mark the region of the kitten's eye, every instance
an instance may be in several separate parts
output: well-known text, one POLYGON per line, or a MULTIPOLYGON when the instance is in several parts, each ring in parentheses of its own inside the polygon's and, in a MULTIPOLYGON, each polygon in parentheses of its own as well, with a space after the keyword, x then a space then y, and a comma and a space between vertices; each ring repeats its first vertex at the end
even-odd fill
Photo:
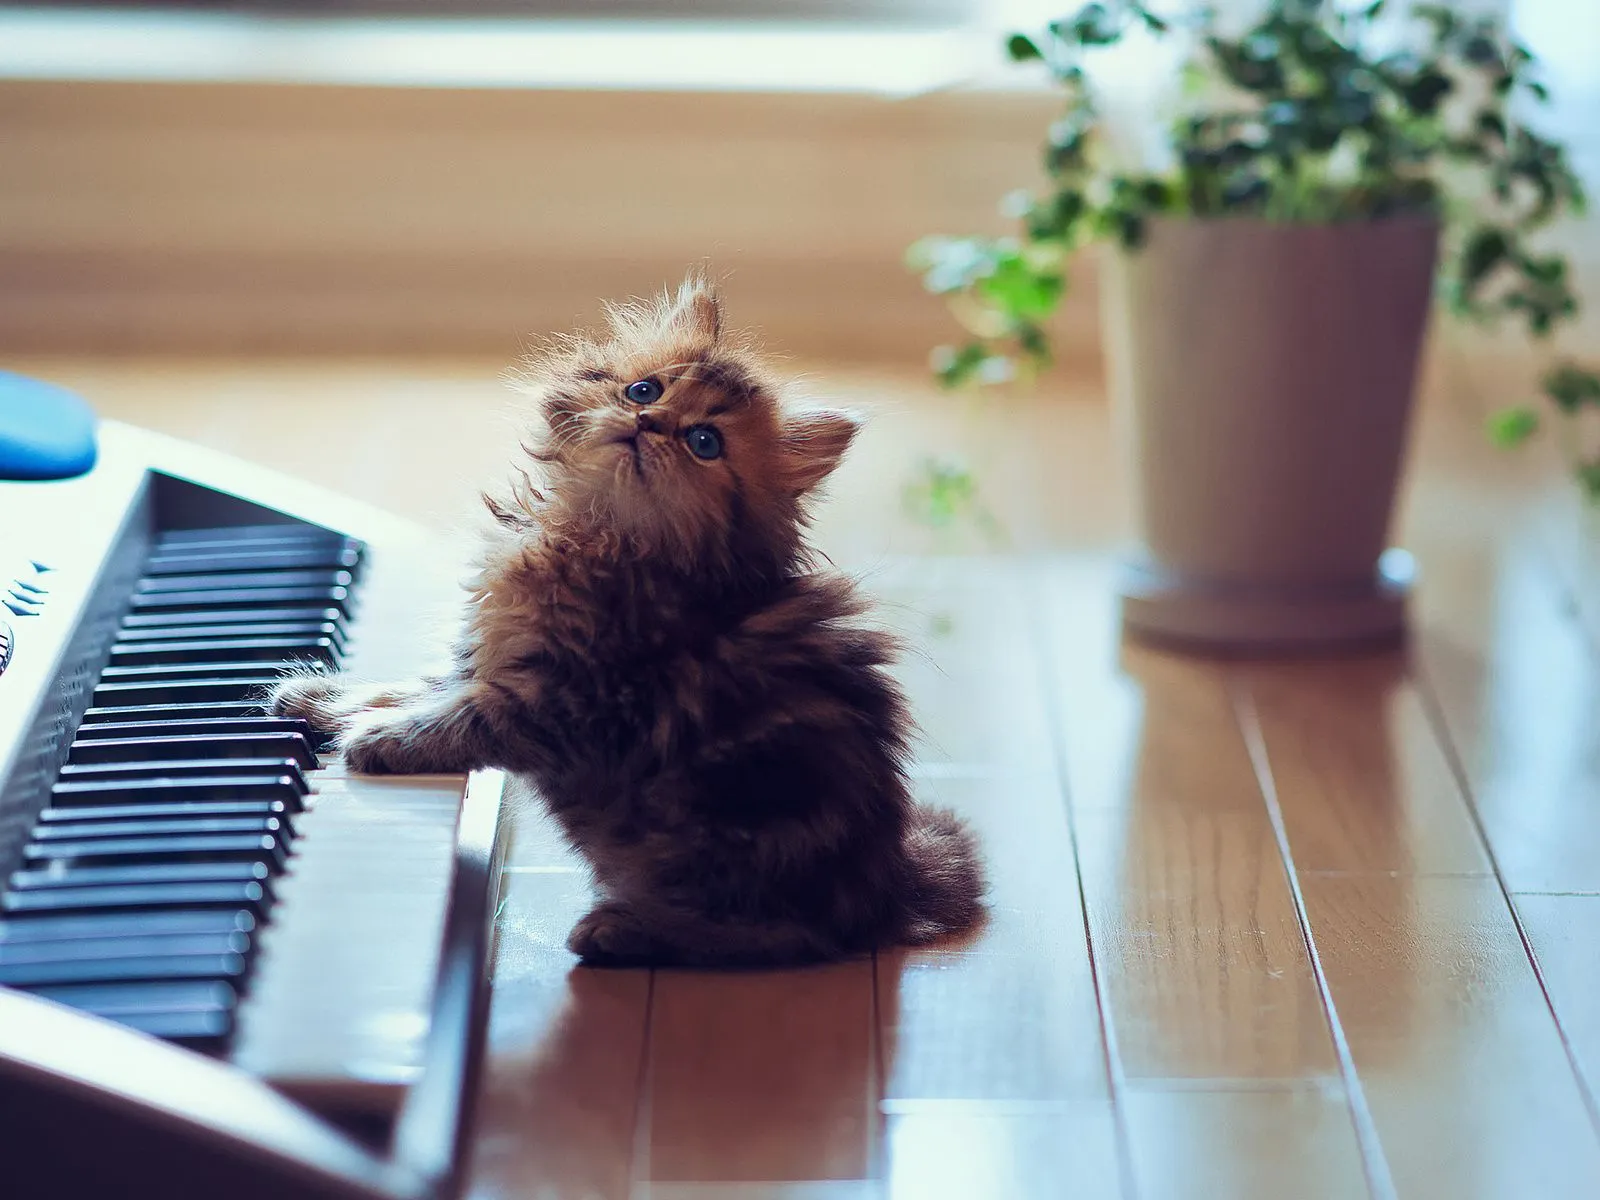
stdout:
POLYGON ((653 380, 640 380, 629 385, 625 392, 628 399, 641 405, 650 403, 660 398, 662 391, 661 386, 653 380))
POLYGON ((689 448, 696 457, 705 460, 711 460, 720 457, 723 451, 723 441, 717 430, 709 426, 695 426, 688 430, 685 436, 689 448))

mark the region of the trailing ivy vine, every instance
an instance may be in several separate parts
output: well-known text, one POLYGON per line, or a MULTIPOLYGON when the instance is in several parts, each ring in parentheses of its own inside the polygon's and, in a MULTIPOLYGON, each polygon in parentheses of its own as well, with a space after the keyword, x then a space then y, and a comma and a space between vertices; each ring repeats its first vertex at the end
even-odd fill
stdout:
MULTIPOLYGON (((1384 50, 1373 35, 1387 0, 1352 8, 1329 0, 1272 0, 1258 19, 1235 36, 1224 36, 1212 11, 1165 17, 1141 0, 1098 0, 1037 32, 1011 34, 1006 46, 1012 61, 1042 65, 1064 96, 1063 110, 1044 137, 1042 188, 1009 196, 1005 209, 1021 226, 1013 237, 927 237, 909 249, 908 262, 930 291, 945 297, 969 336, 934 353, 933 369, 946 387, 984 386, 1036 375, 1051 363, 1046 324, 1068 287, 1068 261, 1081 246, 1105 240, 1137 249, 1150 216, 1202 217, 1248 216, 1282 222, 1337 223, 1412 215, 1439 219, 1446 233, 1438 282, 1452 312, 1482 324, 1516 323, 1541 342, 1580 311, 1564 256, 1537 248, 1538 235, 1561 217, 1584 212, 1585 195, 1562 147, 1522 121, 1520 111, 1550 99, 1533 54, 1490 16, 1463 16, 1440 4, 1414 6, 1411 45, 1384 50), (1107 163, 1103 123, 1085 65, 1091 55, 1134 34, 1187 38, 1184 111, 1167 128, 1171 164, 1160 170, 1124 170, 1107 163)), ((1577 478, 1591 502, 1600 507, 1600 445, 1582 445, 1581 431, 1600 414, 1600 373, 1562 359, 1543 375, 1544 410, 1521 403, 1493 414, 1488 433, 1499 445, 1518 445, 1539 430, 1550 410, 1564 422, 1577 478)), ((948 506, 973 489, 972 481, 945 463, 940 480, 924 480, 912 489, 924 505, 948 506)))

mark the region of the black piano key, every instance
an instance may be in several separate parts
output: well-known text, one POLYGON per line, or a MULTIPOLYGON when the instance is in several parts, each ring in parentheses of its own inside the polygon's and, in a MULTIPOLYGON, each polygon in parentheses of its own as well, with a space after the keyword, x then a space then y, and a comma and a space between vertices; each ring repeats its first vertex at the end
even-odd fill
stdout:
POLYGON ((348 588, 354 581, 350 571, 341 569, 323 569, 225 573, 207 573, 184 575, 159 575, 144 577, 136 586, 136 594, 203 592, 216 590, 305 587, 333 587, 348 588))
POLYGON ((252 525, 231 525, 190 528, 178 528, 161 531, 154 540, 155 549, 159 552, 178 547, 215 544, 250 546, 282 541, 297 542, 350 542, 361 545, 341 532, 301 520, 252 525))
POLYGON ((163 1040, 183 1045, 197 1051, 219 1051, 225 1047, 233 1027, 233 1013, 229 1010, 136 1014, 114 1018, 118 1023, 163 1040))
POLYGON ((199 627, 244 626, 266 623, 330 623, 342 629, 347 619, 341 609, 330 607, 304 606, 298 607, 258 609, 230 609, 132 613, 124 617, 121 628, 124 633, 135 630, 177 630, 187 626, 199 627))
POLYGON ((268 779, 289 778, 304 795, 310 789, 298 763, 292 759, 241 759, 163 760, 139 762, 69 763, 62 768, 59 779, 64 782, 110 782, 122 780, 170 780, 214 777, 222 775, 268 779))
POLYGON ((206 800, 283 801, 293 813, 303 809, 303 794, 293 777, 281 776, 273 779, 219 774, 205 777, 168 780, 141 779, 94 781, 77 780, 58 782, 51 789, 51 806, 58 808, 81 805, 108 805, 122 803, 180 803, 187 799, 206 800))
POLYGON ((272 681, 281 676, 272 669, 272 664, 255 661, 230 660, 222 662, 155 664, 139 664, 124 666, 108 666, 101 672, 100 685, 147 682, 152 683, 184 681, 208 681, 224 683, 239 679, 262 678, 272 681))
POLYGON ((343 653, 330 637, 261 637, 251 638, 175 641, 144 641, 116 644, 111 652, 110 663, 111 668, 214 663, 320 663, 330 666, 336 665, 343 653))
POLYGON ((178 882, 238 882, 263 881, 271 876, 266 864, 255 862, 217 863, 137 864, 113 867, 67 867, 59 870, 60 863, 43 870, 13 872, 8 885, 14 891, 55 887, 115 886, 178 882))
POLYGON ((138 708, 168 704, 203 703, 213 704, 254 702, 260 712, 263 697, 282 677, 271 672, 222 680, 205 679, 150 680, 105 682, 97 685, 92 695, 92 708, 138 708))
POLYGON ((69 985, 30 989, 35 995, 82 1010, 113 1018, 137 1015, 186 1012, 231 1011, 238 1001, 233 987, 221 982, 184 981, 119 984, 115 985, 69 985))
POLYGON ((271 834, 292 841, 293 833, 286 818, 272 816, 225 817, 198 816, 174 818, 135 818, 84 822, 42 823, 34 828, 30 837, 35 845, 76 840, 149 838, 227 834, 271 834))
POLYGON ((183 955, 105 959, 90 959, 12 964, 0 963, 0 985, 18 988, 85 983, 109 983, 125 981, 200 980, 223 980, 242 979, 246 972, 247 959, 238 953, 225 952, 220 954, 183 955))
POLYGON ((219 835, 206 835, 119 839, 114 838, 58 842, 30 842, 24 849, 24 863, 42 864, 54 861, 86 866, 168 861, 205 862, 262 862, 274 873, 281 872, 287 859, 284 840, 274 835, 219 835))
POLYGON ((9 914, 165 909, 190 909, 202 907, 221 907, 231 909, 247 907, 263 910, 269 903, 268 891, 261 882, 231 882, 168 883, 114 887, 93 887, 31 890, 7 893, 0 901, 0 908, 9 914))
POLYGON ((185 624, 164 626, 124 628, 118 632, 118 648, 153 646, 171 642, 188 642, 207 643, 264 638, 326 638, 342 653, 346 644, 344 627, 332 621, 242 622, 206 625, 185 624))
POLYGON ((200 590, 177 592, 135 593, 131 599, 132 610, 142 613, 170 610, 247 609, 270 609, 292 605, 300 606, 309 605, 338 608, 342 613, 349 613, 351 599, 349 589, 344 586, 285 586, 276 587, 200 590))
MULTIPOLYGON (((309 723, 299 718, 261 716, 257 717, 230 717, 195 720, 106 721, 80 725, 73 747, 85 746, 91 742, 117 742, 140 739, 179 742, 189 738, 219 737, 223 746, 237 738, 241 740, 276 734, 293 735, 304 740, 314 755, 316 742, 325 736, 314 731, 309 723)), ((207 749, 208 754, 217 754, 217 749, 207 749)), ((292 750, 285 756, 294 756, 292 750)))
POLYGON ((242 909, 170 911, 137 914, 108 914, 60 916, 36 916, 0 919, 0 946, 63 941, 86 938, 106 938, 139 935, 185 935, 234 932, 252 933, 259 921, 253 912, 242 909))
MULTIPOLYGON (((298 728, 290 730, 268 729, 257 730, 230 724, 228 729, 214 733, 198 732, 182 736, 139 736, 117 737, 105 735, 103 726, 95 738, 74 741, 69 748, 68 764, 78 766, 101 764, 170 761, 290 759, 304 770, 316 769, 318 761, 305 736, 298 728)), ((291 723, 268 718, 258 724, 286 724, 291 723)))
POLYGON ((115 725, 120 728, 132 724, 159 723, 173 729, 179 726, 199 733, 202 723, 239 719, 266 718, 265 705, 260 700, 227 702, 139 705, 97 706, 86 710, 75 736, 83 738, 101 735, 97 726, 115 725))
POLYGON ((152 958, 202 954, 249 954, 253 944, 251 933, 239 929, 215 932, 75 938, 55 941, 0 943, 0 964, 41 963, 141 957, 152 958))
POLYGON ((236 573, 291 569, 341 569, 354 571, 363 559, 358 547, 330 542, 306 542, 298 544, 273 544, 254 548, 196 545, 159 550, 146 560, 143 570, 146 576, 197 574, 236 573))
POLYGON ((287 816, 290 807, 281 801, 181 801, 170 803, 90 805, 45 809, 37 818, 41 824, 62 824, 124 818, 157 818, 196 815, 219 816, 287 816))

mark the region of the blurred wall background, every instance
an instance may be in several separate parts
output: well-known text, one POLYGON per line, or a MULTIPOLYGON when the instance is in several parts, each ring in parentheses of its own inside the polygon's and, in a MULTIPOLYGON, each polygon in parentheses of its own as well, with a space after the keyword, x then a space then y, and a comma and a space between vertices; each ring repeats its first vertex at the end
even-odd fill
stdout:
MULTIPOLYGON (((1005 31, 1074 7, 1026 0, 271 0, 247 4, 176 2, 0 7, 0 352, 422 352, 514 354, 528 339, 596 316, 598 299, 651 292, 698 265, 721 277, 742 321, 761 326, 774 346, 803 357, 919 364, 953 324, 902 263, 905 247, 921 234, 1001 231, 1000 197, 1038 181, 1039 142, 1057 103, 1033 76, 1006 69, 999 54, 1005 31)), ((1514 0, 1520 21, 1551 66, 1579 163, 1594 179, 1600 13, 1597 0, 1514 0)), ((1058 323, 1062 359, 1098 359, 1093 270, 1081 271, 1058 323)), ((1578 264, 1594 275, 1593 242, 1578 264)))

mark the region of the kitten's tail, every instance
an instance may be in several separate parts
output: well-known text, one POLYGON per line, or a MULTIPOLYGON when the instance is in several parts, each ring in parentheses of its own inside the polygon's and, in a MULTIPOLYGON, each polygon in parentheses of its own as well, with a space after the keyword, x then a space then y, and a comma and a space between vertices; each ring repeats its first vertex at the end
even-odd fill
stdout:
POLYGON ((986 890, 986 881, 975 838, 958 816, 946 810, 916 806, 906 835, 905 848, 911 871, 911 886, 903 942, 917 947, 972 929, 983 916, 982 896, 986 890))

